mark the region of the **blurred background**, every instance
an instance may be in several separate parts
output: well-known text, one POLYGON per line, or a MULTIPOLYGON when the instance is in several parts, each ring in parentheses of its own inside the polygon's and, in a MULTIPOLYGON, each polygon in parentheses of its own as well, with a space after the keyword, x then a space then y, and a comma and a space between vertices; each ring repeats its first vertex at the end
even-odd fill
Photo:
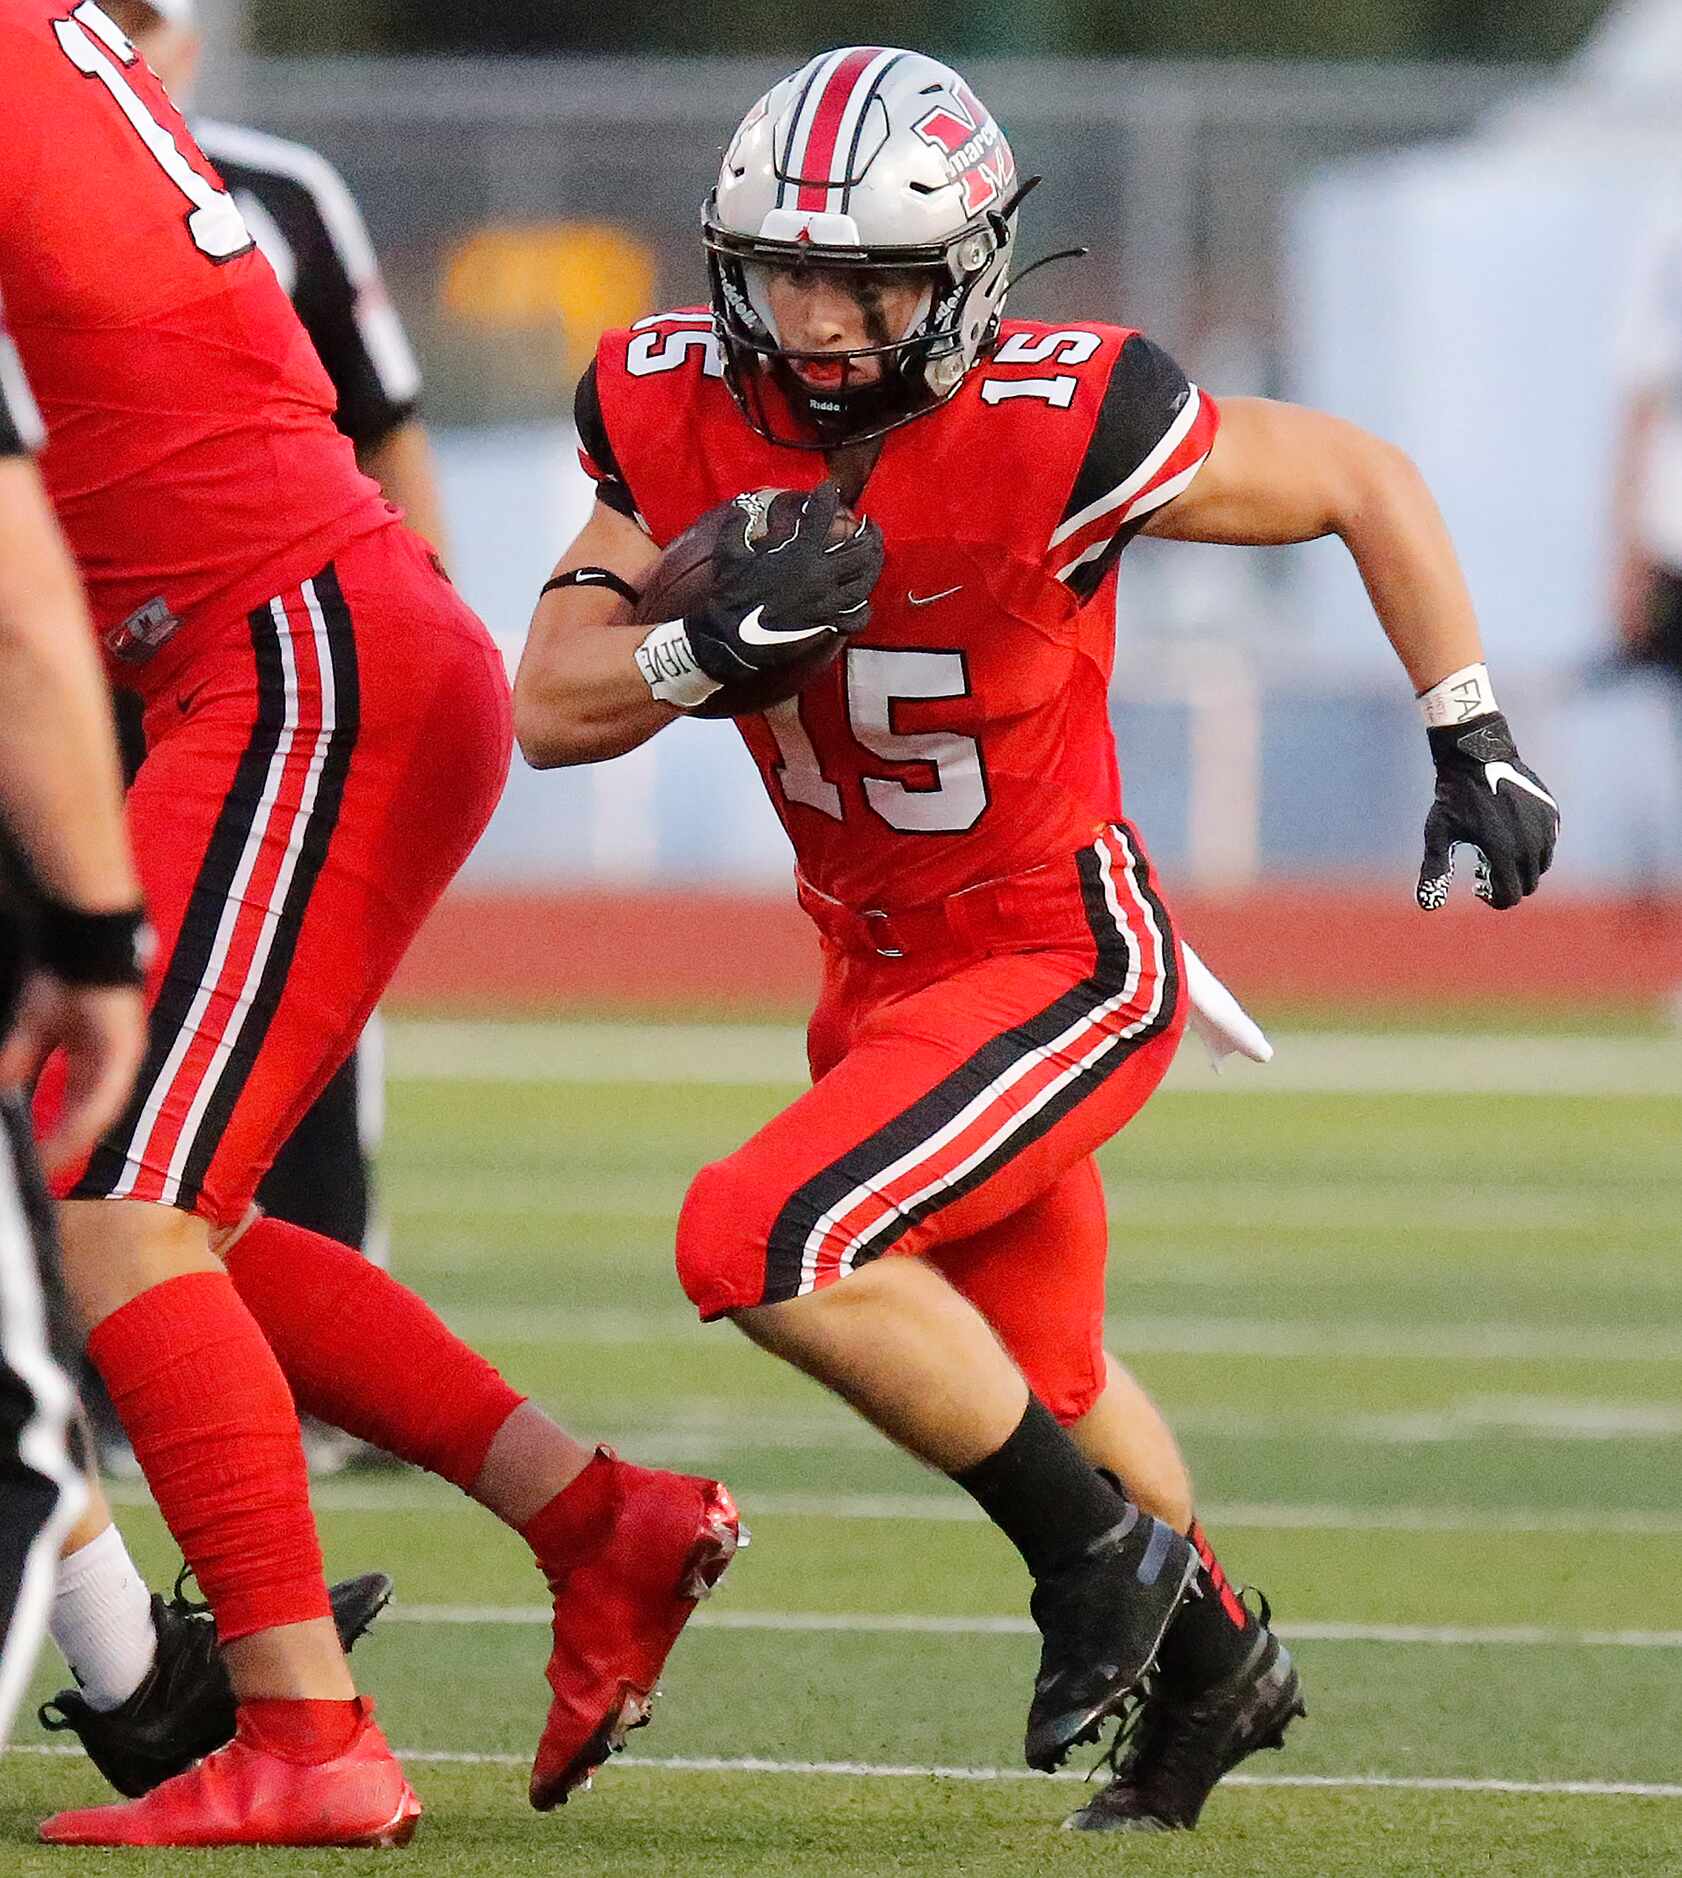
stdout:
MULTIPOLYGON (((1040 318, 1110 318, 1148 328, 1209 388, 1301 398, 1364 422, 1413 452, 1445 508, 1478 596, 1499 691, 1528 757, 1564 799, 1567 830, 1551 892, 1493 934, 1468 907, 1427 930, 1408 902, 1430 772, 1412 703, 1340 545, 1265 553, 1136 544, 1123 566, 1114 708, 1131 810, 1198 922, 1264 988, 1307 998, 1326 975, 1360 993, 1455 982, 1463 996, 1581 998, 1584 946, 1604 960, 1591 995, 1652 1007, 1682 975, 1671 896, 1682 873, 1682 679, 1615 659, 1613 467, 1626 400, 1618 339, 1647 233, 1678 192, 1682 9, 1677 0, 1357 0, 1078 6, 1071 0, 976 0, 961 9, 905 0, 849 8, 847 35, 916 45, 959 62, 1007 128, 1023 168, 1047 177, 1024 222, 1026 257, 1081 241, 1091 256, 1035 275, 1012 308, 1040 318)), ((537 590, 588 502, 571 450, 570 392, 602 329, 705 293, 696 216, 726 134, 760 89, 815 50, 806 19, 784 5, 467 5, 421 0, 204 0, 207 109, 315 146, 341 170, 361 203, 426 377, 424 408, 441 458, 455 575, 513 652, 537 590)), ((598 770, 534 777, 519 766, 462 891, 508 897, 496 919, 552 944, 558 928, 521 919, 521 896, 604 891, 608 910, 671 888, 776 893, 787 880, 787 849, 734 736, 719 726, 681 725, 632 758, 598 770)), ((428 995, 447 993, 486 959, 482 907, 450 949, 416 956, 428 995)), ((670 923, 649 904, 635 931, 670 923)))
MULTIPOLYGON (((1675 1878, 1682 1625, 1682 1051, 1664 1023, 1682 976, 1682 667, 1622 658, 1632 568, 1654 587, 1658 537, 1682 535, 1682 248, 1651 234, 1682 221, 1682 0, 1182 0, 857 3, 826 24, 786 2, 199 0, 208 42, 199 106, 323 151, 359 197, 422 368, 456 579, 516 657, 533 601, 589 501, 574 455, 570 394, 603 328, 703 293, 697 210, 737 117, 824 34, 920 45, 960 63, 1044 183, 1025 221, 1025 258, 1087 242, 1090 258, 1036 274, 1012 303, 1023 314, 1146 325, 1214 392, 1259 391, 1326 404, 1406 445, 1435 487, 1471 572, 1500 696, 1566 815, 1557 873, 1518 911, 1412 904, 1431 770, 1415 707, 1339 545, 1270 554, 1135 542, 1123 562, 1114 712, 1129 795, 1189 937, 1271 1031, 1277 1060, 1213 1075, 1189 1046, 1144 1114, 1102 1153, 1114 1245, 1106 1333, 1170 1414, 1229 1569, 1268 1590, 1308 1680, 1313 1722, 1213 1803, 1197 1852, 1128 1844, 1139 1871, 1675 1878)), ((957 1495, 726 1327, 697 1325, 671 1278, 672 1227, 695 1168, 728 1153, 799 1090, 816 943, 789 890, 789 852, 731 727, 684 722, 618 764, 512 779, 491 831, 405 962, 387 1031, 391 1126, 376 1180, 395 1268, 537 1400, 635 1459, 720 1472, 750 1515, 756 1543, 673 1660, 656 1730, 525 1852, 521 1763, 544 1699, 538 1581, 462 1495, 411 1473, 317 1481, 314 1500, 332 1576, 397 1560, 401 1598, 355 1659, 436 1809, 412 1871, 733 1873, 1036 1872, 1069 1792, 1007 1783, 1032 1647, 1018 1566, 957 1495), (862 1780, 935 1762, 979 1781, 862 1780)), ((0 1846, 93 1790, 82 1769, 39 1739, 0 1795, 0 1846)), ((115 1483, 126 1534, 159 1584, 177 1556, 139 1483, 115 1483)), ((1062 1845, 1059 1871, 1114 1869, 1114 1847, 1062 1845)), ((364 1055, 365 1123, 381 1081, 364 1055)))

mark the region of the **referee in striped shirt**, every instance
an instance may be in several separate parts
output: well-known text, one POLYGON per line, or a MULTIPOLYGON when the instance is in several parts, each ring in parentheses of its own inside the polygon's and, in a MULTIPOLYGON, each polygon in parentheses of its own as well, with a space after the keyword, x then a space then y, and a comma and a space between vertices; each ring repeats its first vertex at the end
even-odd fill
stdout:
MULTIPOLYGON (((193 132, 238 202, 253 237, 288 293, 338 394, 336 423, 355 446, 359 464, 441 557, 446 551, 438 486, 429 442, 418 412, 420 371, 384 285, 364 220, 340 176, 309 148, 248 129, 195 118, 193 132)), ((374 1203, 373 1161, 383 1124, 383 1070, 377 1014, 360 1043, 281 1151, 256 1197, 267 1213, 357 1247, 384 1266, 388 1257, 384 1228, 374 1203)), ((178 101, 191 95, 201 49, 192 0, 102 0, 103 10, 128 37, 178 101)), ((317 1475, 378 1452, 306 1422, 306 1450, 317 1475)), ((137 717, 118 701, 130 773, 143 754, 137 717)), ((108 1429, 94 1399, 106 1461, 124 1466, 124 1445, 114 1425, 108 1429)))
POLYGON ((140 989, 145 928, 121 813, 118 765, 107 696, 81 591, 29 452, 40 440, 39 424, 11 343, 0 327, 0 1634, 0 1747, 4 1743, 41 1640, 52 1600, 60 1542, 85 1505, 73 1392, 64 1367, 79 1346, 66 1329, 49 1200, 37 1164, 23 1092, 48 1049, 63 1047, 68 1067, 66 1109, 40 1152, 50 1166, 86 1151, 121 1110, 144 1046, 145 1022, 140 989))

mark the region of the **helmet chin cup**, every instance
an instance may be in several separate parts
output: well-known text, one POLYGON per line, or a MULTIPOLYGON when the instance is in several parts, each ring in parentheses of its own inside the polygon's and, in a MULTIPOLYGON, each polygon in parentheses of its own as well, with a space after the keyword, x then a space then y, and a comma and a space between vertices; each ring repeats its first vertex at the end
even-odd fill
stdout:
POLYGON ((931 387, 939 396, 949 396, 954 393, 965 375, 967 369, 958 355, 948 354, 941 358, 931 361, 927 369, 926 376, 931 387))
POLYGON ((724 350, 726 382, 751 426, 773 442, 818 450, 874 439, 953 398, 996 336, 1008 286, 1017 206, 1024 194, 1008 143, 987 109, 954 70, 924 55, 892 48, 844 47, 820 55, 760 98, 736 130, 702 217, 713 309, 724 350), (795 371, 802 355, 782 345, 745 270, 754 265, 845 270, 928 270, 931 292, 925 316, 899 341, 825 356, 843 368, 835 390, 817 389, 795 371), (858 370, 866 359, 877 363, 867 377, 858 370))

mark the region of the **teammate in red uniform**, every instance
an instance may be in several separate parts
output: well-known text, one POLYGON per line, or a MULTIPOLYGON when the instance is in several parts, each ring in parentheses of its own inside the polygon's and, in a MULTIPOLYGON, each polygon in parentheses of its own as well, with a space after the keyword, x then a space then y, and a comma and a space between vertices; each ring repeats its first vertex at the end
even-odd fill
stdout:
POLYGON ((1021 183, 1001 130, 956 73, 912 52, 857 46, 819 56, 756 104, 734 136, 705 216, 713 306, 652 317, 606 338, 578 393, 578 430, 599 501, 540 606, 516 687, 516 731, 536 765, 594 761, 637 745, 687 709, 727 714, 734 688, 778 674, 798 697, 738 721, 797 853, 799 895, 823 937, 824 989, 809 1032, 814 1088, 691 1186, 678 1228, 678 1270, 704 1318, 726 1315, 969 1491, 1023 1553, 1044 1648, 1024 1745, 1030 1765, 1052 1767, 1158 1669, 1109 1787, 1068 1822, 1089 1829, 1189 1827, 1220 1774, 1282 1733, 1301 1703, 1289 1655, 1232 1591, 1194 1519, 1185 1468, 1158 1413, 1101 1345, 1107 1224, 1093 1155, 1160 1082, 1187 1016, 1182 956, 1158 880, 1123 810, 1107 707, 1117 561, 1137 532, 1252 544, 1342 536, 1425 708, 1439 774, 1419 897, 1441 901, 1453 841, 1479 846, 1484 896, 1505 907, 1533 889, 1552 852, 1557 816, 1494 708, 1470 602, 1435 505, 1401 454, 1335 419, 1251 398, 1218 409, 1150 340, 1120 327, 1003 321, 1021 183), (836 484, 811 495, 801 536, 775 554, 751 553, 747 525, 721 536, 712 599, 640 639, 622 623, 661 546, 719 501, 771 485, 811 490, 828 472, 869 520, 863 533, 825 552, 836 484), (878 553, 887 557, 870 609, 860 609, 878 553))
POLYGON ((248 1209, 271 1156, 351 1046, 417 926, 480 832, 503 782, 510 736, 506 682, 493 643, 333 429, 331 388, 269 265, 160 84, 92 1, 0 0, 0 87, 7 109, 7 161, 0 175, 0 287, 47 425, 41 471, 84 575, 112 678, 143 695, 149 756, 127 800, 137 863, 161 942, 148 987, 149 1045, 127 1113, 61 1185, 67 1280, 99 1367, 160 1507, 211 1605, 239 1709, 234 1742, 131 1804, 58 1816, 42 1830, 53 1841, 103 1844, 384 1843, 406 1839, 420 1808, 348 1675, 327 1602, 299 1440, 296 1404, 459 1484, 526 1536, 556 1595, 550 1713, 531 1778, 534 1804, 557 1804, 645 1712, 656 1676, 702 1585, 722 1569, 737 1538, 734 1508, 717 1484, 634 1468, 573 1441, 391 1279, 344 1246, 248 1209))

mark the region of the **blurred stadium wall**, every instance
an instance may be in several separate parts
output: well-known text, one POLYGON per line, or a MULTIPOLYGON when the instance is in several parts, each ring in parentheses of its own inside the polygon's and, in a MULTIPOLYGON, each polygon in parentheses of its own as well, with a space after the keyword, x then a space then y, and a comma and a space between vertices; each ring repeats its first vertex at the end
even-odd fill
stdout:
MULTIPOLYGON (((1437 489, 1472 572, 1502 693, 1531 757, 1566 797, 1567 831, 1553 893, 1501 923, 1448 915, 1431 939, 1407 904, 1430 772, 1412 703, 1337 545, 1263 554, 1137 543, 1124 566, 1114 707, 1132 812, 1167 870, 1253 969, 1247 985, 1302 995, 1305 956, 1322 991, 1408 992, 1441 943, 1465 993, 1581 997, 1585 956, 1611 961, 1596 996, 1646 998, 1682 974, 1668 895, 1682 866, 1675 700, 1627 683, 1591 683, 1609 637, 1600 602, 1613 393, 1608 345, 1631 245, 1682 156, 1682 50, 1663 68, 1649 39, 1620 54, 1628 20, 1571 67, 973 61, 971 77, 1010 129, 1022 165, 1049 178, 1027 215, 1026 256, 1084 241, 1092 255, 1036 275, 1013 305, 1040 318, 1111 317, 1148 327, 1209 387, 1300 396, 1368 422, 1414 451, 1437 489), (1638 813, 1617 756, 1635 746, 1650 784, 1638 813), (1333 886, 1375 924, 1328 930, 1333 886)), ((603 328, 703 294, 696 214, 728 127, 783 63, 742 60, 245 59, 208 103, 320 148, 344 171, 367 211, 393 290, 426 366, 460 584, 515 654, 536 590, 587 504, 568 415, 572 385, 603 328)), ((465 875, 453 916, 468 934, 512 931, 509 895, 594 894, 596 928, 619 907, 646 950, 674 919, 668 894, 710 889, 781 898, 788 853, 743 752, 724 726, 681 725, 619 764, 536 778, 517 765, 503 806, 465 875), (461 895, 498 895, 475 916, 461 895)), ((487 948, 451 941, 410 985, 479 1000, 469 968, 487 948)), ((591 984, 581 959, 561 974, 591 984)))

